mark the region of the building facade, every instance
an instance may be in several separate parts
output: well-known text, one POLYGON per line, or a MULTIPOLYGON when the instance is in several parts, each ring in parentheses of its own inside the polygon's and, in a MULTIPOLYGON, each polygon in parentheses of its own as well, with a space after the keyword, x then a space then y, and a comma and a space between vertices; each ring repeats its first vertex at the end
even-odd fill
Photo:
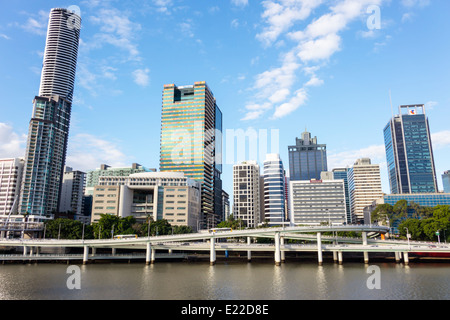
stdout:
POLYGON ((392 194, 423 193, 434 193, 438 192, 437 182, 429 124, 424 105, 406 105, 399 107, 399 115, 393 117, 384 129, 384 134, 389 180, 392 194))
POLYGON ((201 228, 200 222, 201 186, 198 181, 188 178, 182 172, 145 172, 133 174, 127 177, 121 176, 108 176, 100 177, 99 184, 94 188, 92 215, 91 221, 95 222, 100 219, 102 214, 107 214, 122 217, 133 216, 137 221, 142 222, 147 221, 148 217, 152 217, 154 221, 165 219, 173 226, 189 226, 195 231, 201 228))
POLYGON ((64 172, 60 201, 59 212, 71 212, 75 215, 81 216, 83 210, 83 200, 84 194, 86 173, 76 170, 75 171, 71 168, 66 166, 64 172))
POLYGON ((17 215, 17 210, 19 202, 20 190, 21 185, 24 162, 24 158, 9 158, 5 159, 0 159, 0 217, 4 218, 10 215, 17 215))
POLYGON ((344 185, 346 202, 347 222, 349 224, 353 224, 352 220, 350 204, 350 196, 348 186, 348 174, 349 168, 337 168, 332 170, 334 179, 339 180, 344 180, 344 185))
POLYGON ((264 197, 264 219, 268 224, 270 226, 282 225, 286 222, 285 193, 286 192, 285 185, 285 180, 284 169, 282 161, 280 158, 279 154, 268 154, 264 163, 264 193, 259 196, 264 197))
POLYGON ((443 185, 444 193, 450 193, 450 171, 445 171, 443 175, 442 176, 443 185))
POLYGON ((24 174, 19 209, 19 214, 28 215, 29 221, 40 220, 50 217, 55 212, 59 211, 59 200, 66 156, 76 69, 81 23, 81 18, 76 14, 65 9, 56 8, 51 10, 50 14, 44 58, 39 94, 34 100, 32 117, 30 123, 26 150, 24 174))
POLYGON ((302 134, 302 139, 296 138, 296 146, 288 146, 289 156, 289 172, 291 181, 303 181, 315 179, 320 181, 320 173, 327 170, 327 155, 326 144, 318 144, 317 137, 311 138, 311 134, 306 131, 302 134))
POLYGON ((222 183, 221 179, 222 167, 222 113, 217 105, 214 95, 205 82, 197 82, 193 85, 183 86, 177 86, 173 84, 165 85, 163 94, 160 163, 160 172, 184 172, 186 176, 201 182, 202 206, 202 217, 204 229, 216 226, 222 219, 222 183))
POLYGON ((370 158, 363 158, 357 160, 353 166, 354 167, 349 168, 348 175, 348 184, 350 199, 350 204, 352 219, 352 223, 363 223, 364 219, 364 208, 371 205, 376 200, 383 196, 381 180, 380 167, 378 164, 372 164, 370 158))
POLYGON ((259 223, 263 222, 261 219, 260 204, 261 206, 260 195, 260 168, 256 161, 246 161, 233 166, 233 215, 236 219, 240 219, 244 221, 247 227, 252 228, 257 227, 259 223))
POLYGON ((311 180, 307 181, 290 181, 290 220, 292 225, 319 225, 323 224, 334 225, 342 225, 346 223, 346 218, 345 189, 343 180, 311 180))
POLYGON ((156 169, 150 169, 136 163, 132 163, 131 167, 112 167, 108 165, 104 164, 100 165, 100 168, 93 170, 88 171, 86 175, 86 184, 85 195, 93 195, 95 186, 97 186, 99 182, 101 177, 113 176, 114 177, 118 176, 123 177, 127 177, 132 174, 146 172, 156 172, 156 169))

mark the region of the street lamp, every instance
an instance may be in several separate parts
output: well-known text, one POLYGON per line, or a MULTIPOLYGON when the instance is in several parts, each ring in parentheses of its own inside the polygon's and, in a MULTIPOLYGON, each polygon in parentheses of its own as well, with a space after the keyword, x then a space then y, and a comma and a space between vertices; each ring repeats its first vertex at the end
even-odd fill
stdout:
POLYGON ((407 234, 406 234, 408 242, 408 246, 409 250, 411 249, 410 244, 410 240, 411 234, 410 236, 409 231, 407 227, 404 228, 407 230, 407 234))

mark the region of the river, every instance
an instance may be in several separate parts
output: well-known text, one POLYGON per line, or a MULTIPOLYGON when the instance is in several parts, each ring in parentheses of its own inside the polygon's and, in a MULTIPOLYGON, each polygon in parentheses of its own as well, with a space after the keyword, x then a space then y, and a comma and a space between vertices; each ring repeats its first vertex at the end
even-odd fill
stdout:
POLYGON ((255 262, 249 263, 220 261, 214 266, 201 262, 159 262, 149 266, 142 263, 116 263, 80 265, 75 267, 76 272, 68 271, 69 264, 8 264, 0 265, 0 300, 7 300, 431 300, 450 300, 450 263, 412 263, 408 266, 389 262, 383 262, 366 265, 358 262, 350 262, 340 265, 330 262, 320 266, 313 262, 288 262, 278 267, 271 262, 255 262), (68 283, 78 283, 80 288, 69 288, 68 283), (368 272, 371 266, 375 266, 375 271, 368 272), (370 283, 379 285, 371 288, 370 283))

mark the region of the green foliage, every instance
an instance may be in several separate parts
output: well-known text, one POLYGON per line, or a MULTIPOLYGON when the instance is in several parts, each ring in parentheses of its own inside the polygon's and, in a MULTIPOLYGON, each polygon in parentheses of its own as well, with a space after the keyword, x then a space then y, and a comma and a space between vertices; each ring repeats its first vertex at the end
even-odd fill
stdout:
POLYGON ((437 206, 429 210, 421 211, 425 218, 419 219, 410 218, 403 221, 399 226, 400 236, 406 236, 407 228, 413 240, 432 241, 437 241, 438 237, 435 232, 440 231, 440 238, 442 241, 446 241, 450 240, 450 206, 437 206))
POLYGON ((220 228, 230 228, 236 230, 241 229, 245 229, 246 225, 246 224, 243 220, 239 219, 235 219, 233 215, 230 215, 227 220, 220 223, 219 223, 217 227, 220 228))
MULTIPOLYGON (((57 219, 46 222, 45 227, 45 237, 52 239, 65 239, 67 240, 82 239, 83 235, 83 223, 79 221, 75 221, 70 219, 57 219)), ((91 226, 84 226, 84 239, 93 239, 93 230, 91 226)))

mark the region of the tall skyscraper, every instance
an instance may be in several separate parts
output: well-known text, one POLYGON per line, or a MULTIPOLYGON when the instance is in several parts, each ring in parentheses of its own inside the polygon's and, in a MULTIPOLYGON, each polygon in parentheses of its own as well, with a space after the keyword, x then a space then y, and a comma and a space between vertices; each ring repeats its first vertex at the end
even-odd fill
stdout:
POLYGON ((288 146, 289 154, 289 159, 290 181, 312 180, 313 179, 320 180, 321 171, 327 171, 327 157, 326 144, 317 144, 317 137, 311 138, 311 134, 306 131, 302 135, 302 139, 296 138, 296 146, 288 146))
POLYGON ((434 160, 428 119, 425 113, 425 109, 424 105, 405 105, 399 107, 399 115, 393 117, 384 129, 384 135, 389 181, 392 194, 429 193, 434 193, 438 191, 434 160))
POLYGON ((349 169, 348 174, 348 185, 350 197, 350 204, 353 223, 359 223, 364 221, 364 208, 371 205, 374 201, 383 197, 381 180, 380 167, 378 164, 372 164, 370 158, 363 158, 356 161, 352 168, 349 169))
POLYGON ((33 111, 29 129, 25 160, 24 176, 22 186, 22 193, 19 208, 19 214, 29 214, 30 218, 39 220, 44 216, 49 215, 58 210, 61 187, 66 155, 73 95, 81 24, 81 19, 79 15, 66 9, 57 8, 51 10, 50 14, 39 95, 33 100, 33 111))
POLYGON ((203 227, 210 228, 215 226, 222 218, 222 183, 221 179, 222 167, 222 113, 217 105, 213 94, 205 82, 197 82, 193 85, 179 86, 172 84, 164 85, 163 98, 161 140, 160 169, 163 173, 169 171, 184 172, 187 177, 200 181, 202 186, 202 209, 203 227))
POLYGON ((264 193, 260 195, 264 198, 264 219, 268 222, 269 226, 282 225, 286 222, 285 213, 286 215, 285 204, 285 179, 283 163, 280 158, 279 154, 268 154, 264 163, 264 193))
POLYGON ((260 194, 260 168, 256 161, 246 161, 233 166, 233 212, 234 218, 243 220, 248 228, 256 228, 261 221, 261 212, 260 205, 261 207, 260 194))

